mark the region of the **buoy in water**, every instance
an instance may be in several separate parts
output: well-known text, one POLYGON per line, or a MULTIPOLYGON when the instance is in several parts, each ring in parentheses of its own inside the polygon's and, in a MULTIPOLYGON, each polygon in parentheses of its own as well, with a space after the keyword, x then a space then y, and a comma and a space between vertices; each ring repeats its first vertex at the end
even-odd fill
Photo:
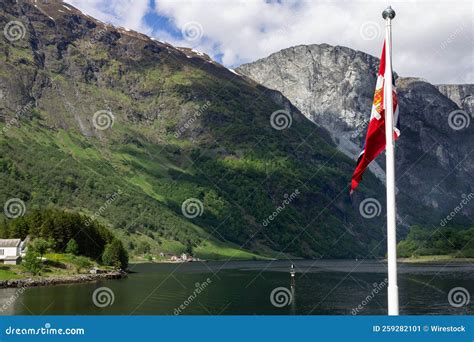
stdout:
POLYGON ((296 271, 294 265, 295 264, 291 264, 290 269, 290 285, 293 289, 295 286, 295 275, 296 271))

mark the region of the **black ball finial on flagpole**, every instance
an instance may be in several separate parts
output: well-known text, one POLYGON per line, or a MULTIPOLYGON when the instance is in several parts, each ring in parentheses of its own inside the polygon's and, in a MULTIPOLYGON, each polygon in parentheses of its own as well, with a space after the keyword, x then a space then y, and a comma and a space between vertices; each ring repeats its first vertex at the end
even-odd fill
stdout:
POLYGON ((389 6, 383 11, 382 15, 384 19, 386 19, 388 18, 392 20, 395 16, 396 14, 394 10, 389 6))

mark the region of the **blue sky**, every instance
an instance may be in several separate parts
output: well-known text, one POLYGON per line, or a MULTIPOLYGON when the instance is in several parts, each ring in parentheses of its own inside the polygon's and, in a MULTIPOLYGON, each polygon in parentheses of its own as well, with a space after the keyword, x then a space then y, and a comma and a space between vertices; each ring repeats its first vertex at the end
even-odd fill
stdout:
POLYGON ((149 1, 150 6, 150 10, 143 17, 144 22, 155 32, 164 31, 168 32, 172 37, 179 40, 183 38, 181 31, 175 24, 172 18, 167 16, 161 15, 159 12, 151 10, 157 7, 154 0, 149 1))
MULTIPOLYGON (((388 3, 382 0, 312 0, 150 0, 67 0, 67 2, 99 20, 141 32, 159 40, 166 41, 173 45, 190 47, 207 54, 227 67, 234 67, 247 62, 251 62, 287 47, 303 44, 318 44, 323 43, 346 46, 378 56, 382 45, 384 24, 381 13, 388 3)), ((474 83, 474 45, 473 2, 466 0, 449 1, 437 0, 397 0, 390 3, 398 14, 393 23, 393 50, 394 68, 402 76, 422 77, 433 83, 474 83)))

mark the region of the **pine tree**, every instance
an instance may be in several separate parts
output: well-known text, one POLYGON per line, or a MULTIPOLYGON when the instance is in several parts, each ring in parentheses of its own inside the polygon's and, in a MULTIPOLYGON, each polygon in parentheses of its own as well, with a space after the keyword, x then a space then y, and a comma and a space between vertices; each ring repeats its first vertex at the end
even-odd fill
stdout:
POLYGON ((65 252, 70 254, 77 255, 79 254, 79 246, 77 242, 73 239, 70 239, 67 244, 66 247, 65 252))
POLYGON ((122 269, 126 269, 128 265, 128 255, 121 242, 117 239, 113 239, 110 243, 106 245, 102 256, 102 260, 105 265, 113 266, 122 269))

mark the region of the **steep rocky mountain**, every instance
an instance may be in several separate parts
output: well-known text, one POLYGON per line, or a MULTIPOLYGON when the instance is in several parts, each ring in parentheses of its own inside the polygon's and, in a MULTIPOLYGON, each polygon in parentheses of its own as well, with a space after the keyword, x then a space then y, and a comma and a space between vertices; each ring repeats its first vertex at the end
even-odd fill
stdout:
POLYGON ((338 151, 326 130, 311 123, 280 92, 266 88, 223 67, 202 54, 188 49, 180 49, 135 32, 105 24, 60 1, 7 1, 0 2, 0 26, 4 34, 0 36, 0 176, 2 184, 0 195, 2 206, 12 199, 18 202, 17 211, 11 212, 6 204, 4 220, 31 210, 51 207, 80 212, 108 225, 122 238, 132 254, 188 251, 204 258, 256 258, 262 256, 282 257, 287 254, 308 257, 370 257, 384 254, 384 233, 382 208, 377 208, 371 219, 361 215, 358 206, 361 197, 374 197, 384 204, 382 184, 372 175, 367 176, 358 200, 352 203, 348 196, 348 186, 354 162, 338 151))
POLYGON ((474 118, 474 85, 470 84, 457 85, 451 84, 446 84, 444 85, 438 85, 436 86, 439 91, 454 102, 461 108, 467 112, 474 118))
MULTIPOLYGON (((401 136, 396 149, 397 167, 396 171, 398 194, 410 198, 409 203, 420 203, 433 209, 431 217, 445 217, 458 206, 466 196, 474 191, 474 124, 469 124, 473 119, 473 85, 447 85, 435 86, 422 79, 398 77, 396 82, 400 105, 401 136)), ((307 117, 315 123, 327 129, 340 150, 355 159, 361 148, 369 118, 379 60, 367 54, 344 47, 323 45, 297 46, 282 50, 258 61, 240 66, 238 72, 269 88, 280 91, 307 117)), ((474 205, 462 205, 462 210, 456 210, 456 218, 460 224, 469 224, 474 216, 474 205)), ((409 223, 423 223, 430 226, 439 226, 439 222, 420 222, 419 214, 407 215, 402 208, 399 219, 409 223)), ((370 170, 383 181, 385 177, 383 170, 384 157, 380 156, 370 170)), ((397 59, 395 54, 394 62, 396 70, 397 59)))

